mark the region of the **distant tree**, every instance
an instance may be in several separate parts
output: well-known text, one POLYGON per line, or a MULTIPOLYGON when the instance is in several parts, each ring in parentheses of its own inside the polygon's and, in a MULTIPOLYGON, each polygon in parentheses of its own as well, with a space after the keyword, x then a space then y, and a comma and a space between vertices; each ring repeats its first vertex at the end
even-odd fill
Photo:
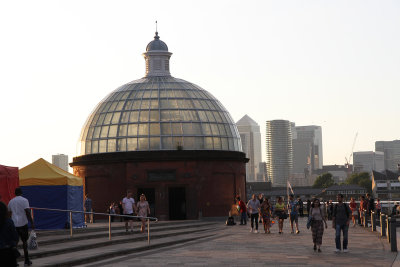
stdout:
POLYGON ((319 176, 318 176, 313 185, 313 188, 327 188, 335 184, 331 173, 326 173, 319 176))
POLYGON ((372 193, 372 181, 370 177, 370 174, 366 172, 361 172, 363 173, 356 173, 352 174, 349 178, 346 179, 345 183, 349 185, 358 185, 365 188, 369 193, 372 193))

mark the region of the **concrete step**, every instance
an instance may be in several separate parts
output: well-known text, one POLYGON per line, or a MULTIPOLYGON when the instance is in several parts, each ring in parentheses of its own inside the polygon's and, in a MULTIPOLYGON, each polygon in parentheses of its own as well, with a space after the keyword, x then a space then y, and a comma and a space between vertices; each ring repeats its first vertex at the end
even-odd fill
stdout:
MULTIPOLYGON (((100 227, 96 229, 87 229, 90 231, 81 231, 77 233, 74 232, 73 236, 70 238, 69 232, 62 235, 58 234, 53 236, 47 233, 44 236, 39 233, 37 234, 39 246, 49 245, 64 242, 92 239, 106 237, 108 238, 108 228, 100 227)), ((171 223, 167 224, 150 223, 150 234, 171 229, 189 229, 205 226, 212 225, 212 223, 207 222, 201 223, 195 222, 197 223, 188 222, 190 223, 180 223, 176 225, 171 223)), ((117 236, 122 236, 127 234, 125 230, 124 224, 119 225, 121 226, 116 227, 112 227, 111 233, 112 239, 117 236)), ((133 234, 140 234, 140 225, 135 223, 133 234)))
POLYGON ((64 253, 60 255, 55 255, 44 258, 33 260, 35 266, 73 266, 97 262, 103 260, 109 260, 115 257, 128 255, 129 254, 161 248, 193 241, 214 236, 214 231, 205 231, 203 232, 189 233, 182 235, 176 235, 160 238, 152 241, 150 245, 143 242, 134 242, 127 244, 116 244, 111 246, 103 247, 100 249, 95 248, 93 249, 82 250, 74 252, 64 253))
POLYGON ((201 238, 211 231, 214 231, 220 224, 213 222, 198 222, 180 223, 176 226, 171 223, 165 224, 158 227, 151 227, 151 246, 147 245, 147 233, 143 234, 138 232, 130 233, 125 233, 125 230, 118 230, 113 233, 112 240, 108 240, 108 229, 106 234, 104 234, 104 228, 100 228, 99 232, 80 233, 80 234, 71 238, 68 236, 62 239, 60 235, 41 237, 47 239, 42 241, 38 237, 39 248, 34 251, 30 251, 30 257, 32 261, 40 263, 39 267, 48 262, 55 262, 59 259, 64 259, 60 262, 67 260, 73 262, 85 255, 89 253, 85 262, 92 262, 97 260, 97 258, 105 259, 102 253, 93 253, 89 251, 104 251, 108 257, 113 257, 114 254, 118 256, 125 255, 124 253, 129 253, 130 249, 134 249, 139 251, 143 250, 152 249, 153 245, 158 246, 164 246, 165 239, 173 243, 186 242, 185 239, 201 238), (119 251, 125 251, 122 255, 119 251))

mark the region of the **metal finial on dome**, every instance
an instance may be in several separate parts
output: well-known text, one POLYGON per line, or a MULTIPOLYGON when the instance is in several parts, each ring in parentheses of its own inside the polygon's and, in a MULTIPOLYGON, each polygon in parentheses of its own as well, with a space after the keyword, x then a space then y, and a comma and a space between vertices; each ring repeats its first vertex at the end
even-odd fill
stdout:
POLYGON ((157 20, 156 23, 156 30, 155 34, 154 39, 158 39, 157 40, 159 39, 157 27, 158 23, 157 25, 157 20))

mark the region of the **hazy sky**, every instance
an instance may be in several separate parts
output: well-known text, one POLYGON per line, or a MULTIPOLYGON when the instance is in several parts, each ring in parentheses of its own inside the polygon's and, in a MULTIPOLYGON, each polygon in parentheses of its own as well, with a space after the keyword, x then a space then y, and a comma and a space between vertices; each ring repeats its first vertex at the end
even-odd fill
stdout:
POLYGON ((324 164, 342 164, 350 154, 354 136, 358 132, 355 151, 374 150, 374 141, 400 139, 399 109, 400 105, 400 1, 338 1, 296 1, 246 1, 52 1, 0 1, 0 120, 0 164, 23 167, 41 157, 51 161, 51 155, 61 153, 76 157, 80 132, 86 119, 101 99, 121 85, 144 76, 145 64, 142 54, 154 35, 156 19, 161 40, 165 41, 173 55, 171 59, 171 72, 174 77, 185 79, 202 87, 216 96, 230 112, 235 121, 247 114, 261 125, 264 160, 265 152, 265 121, 276 119, 287 119, 299 125, 321 125, 323 135, 324 164))

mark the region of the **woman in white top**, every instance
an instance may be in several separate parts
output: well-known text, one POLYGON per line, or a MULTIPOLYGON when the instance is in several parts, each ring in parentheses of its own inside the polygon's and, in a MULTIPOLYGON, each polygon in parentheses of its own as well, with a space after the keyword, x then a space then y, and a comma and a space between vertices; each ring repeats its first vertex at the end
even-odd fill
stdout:
POLYGON ((322 252, 321 251, 320 247, 322 243, 322 238, 324 230, 324 223, 327 229, 327 225, 322 207, 320 203, 319 199, 315 198, 311 206, 310 212, 310 216, 312 216, 312 221, 311 225, 312 235, 314 246, 314 250, 315 252, 318 248, 318 252, 322 252))
MULTIPOLYGON (((150 213, 149 203, 146 200, 146 198, 144 194, 141 194, 140 196, 140 200, 137 205, 138 212, 138 216, 145 217, 147 217, 150 213)), ((145 230, 145 224, 146 220, 145 218, 141 218, 141 232, 143 233, 145 230)))

